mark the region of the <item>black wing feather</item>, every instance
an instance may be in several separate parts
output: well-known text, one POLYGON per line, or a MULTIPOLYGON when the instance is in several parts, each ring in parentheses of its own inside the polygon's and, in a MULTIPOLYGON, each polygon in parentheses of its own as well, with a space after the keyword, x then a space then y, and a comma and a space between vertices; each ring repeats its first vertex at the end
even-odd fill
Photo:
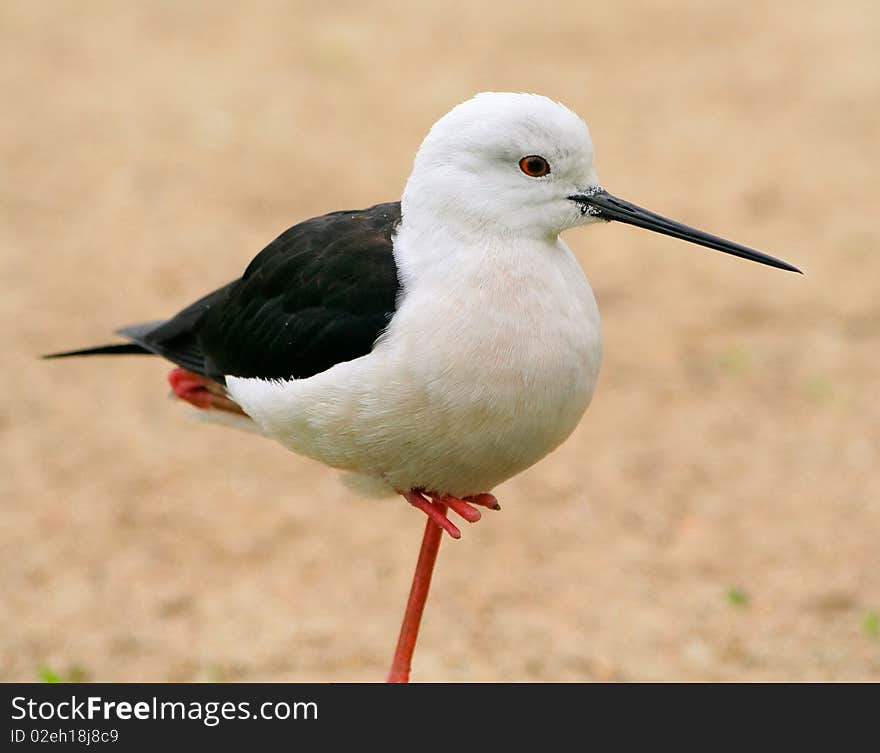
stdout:
POLYGON ((198 324, 196 338, 204 355, 207 374, 270 378, 305 378, 324 371, 335 364, 368 354, 388 323, 395 309, 399 286, 392 250, 392 237, 400 216, 399 203, 378 205, 364 211, 331 213, 300 224, 283 233, 251 262, 241 279, 222 289, 222 297, 208 305, 198 324))
POLYGON ((138 348, 160 355, 191 371, 222 382, 225 375, 267 378, 307 378, 335 365, 367 354, 394 314, 400 289, 393 253, 393 235, 400 220, 400 203, 384 203, 364 210, 335 212, 302 222, 285 231, 254 258, 242 277, 200 299, 167 321, 135 325, 117 331, 136 345, 108 346, 74 353, 141 352, 125 348, 138 348))

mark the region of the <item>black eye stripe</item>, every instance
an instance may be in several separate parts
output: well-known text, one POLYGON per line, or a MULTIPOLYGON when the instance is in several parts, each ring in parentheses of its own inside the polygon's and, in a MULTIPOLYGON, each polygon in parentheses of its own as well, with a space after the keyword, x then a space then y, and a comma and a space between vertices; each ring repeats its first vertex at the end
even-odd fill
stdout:
POLYGON ((542 177, 550 173, 550 166, 546 159, 539 155, 528 155, 519 160, 519 167, 524 174, 530 177, 542 177))

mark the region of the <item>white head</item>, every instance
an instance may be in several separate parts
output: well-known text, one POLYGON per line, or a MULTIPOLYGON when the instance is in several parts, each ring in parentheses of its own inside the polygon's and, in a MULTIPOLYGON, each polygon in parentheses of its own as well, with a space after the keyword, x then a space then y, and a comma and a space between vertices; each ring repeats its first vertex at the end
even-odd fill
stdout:
POLYGON ((539 94, 482 93, 454 108, 434 125, 420 147, 403 196, 403 214, 408 221, 421 215, 457 229, 548 236, 555 236, 564 229, 595 220, 568 197, 599 187, 593 163, 593 147, 587 126, 573 111, 539 94))
POLYGON ((435 123, 419 149, 402 200, 404 224, 428 229, 442 226, 457 235, 556 237, 564 229, 597 221, 618 221, 658 232, 741 257, 791 271, 799 271, 786 262, 658 215, 607 193, 599 184, 593 162, 593 147, 587 126, 576 114, 557 102, 536 94, 482 93, 459 105, 435 123))

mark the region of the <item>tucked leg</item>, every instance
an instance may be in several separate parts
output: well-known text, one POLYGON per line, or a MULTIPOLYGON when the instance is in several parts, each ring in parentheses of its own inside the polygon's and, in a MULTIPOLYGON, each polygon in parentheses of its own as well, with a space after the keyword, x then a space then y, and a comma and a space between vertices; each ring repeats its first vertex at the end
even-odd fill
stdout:
POLYGON ((245 415, 240 406, 226 396, 222 386, 212 380, 181 368, 177 368, 169 373, 168 380, 175 395, 179 398, 200 409, 207 410, 222 410, 241 415, 245 415))

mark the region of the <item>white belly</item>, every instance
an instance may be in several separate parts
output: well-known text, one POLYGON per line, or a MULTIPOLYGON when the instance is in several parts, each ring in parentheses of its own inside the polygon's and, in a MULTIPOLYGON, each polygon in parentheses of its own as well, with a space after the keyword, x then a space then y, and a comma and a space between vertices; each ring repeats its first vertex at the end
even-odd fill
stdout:
POLYGON ((538 461, 570 435, 591 400, 602 356, 599 317, 592 291, 575 260, 561 240, 553 256, 533 264, 513 263, 506 269, 495 267, 480 280, 478 271, 470 270, 467 285, 417 286, 408 291, 386 334, 370 354, 307 379, 278 382, 228 377, 229 393, 267 434, 295 451, 336 467, 378 480, 390 490, 423 489, 463 496, 487 491, 538 461))

